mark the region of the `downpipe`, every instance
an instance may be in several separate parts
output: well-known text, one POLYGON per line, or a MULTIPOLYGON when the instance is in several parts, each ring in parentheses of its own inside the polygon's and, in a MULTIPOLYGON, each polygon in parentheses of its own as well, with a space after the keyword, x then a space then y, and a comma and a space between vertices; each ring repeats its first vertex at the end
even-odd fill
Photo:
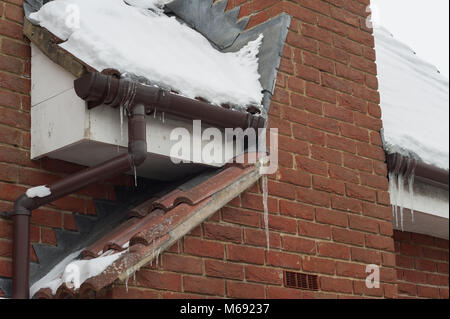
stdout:
POLYGON ((154 87, 144 85, 108 75, 95 72, 89 73, 74 81, 74 88, 78 96, 86 101, 89 109, 103 104, 113 107, 123 107, 128 117, 128 153, 121 155, 96 166, 92 167, 69 176, 49 186, 51 194, 42 198, 31 198, 24 194, 19 197, 14 204, 13 211, 7 214, 13 219, 13 298, 22 299, 29 299, 29 264, 30 242, 29 234, 31 214, 33 210, 79 190, 89 185, 127 172, 135 169, 145 161, 147 155, 146 126, 145 114, 151 114, 155 109, 188 119, 199 119, 219 127, 250 128, 256 129, 265 127, 265 119, 261 116, 234 111, 221 107, 213 106, 208 103, 188 98, 154 87))
MULTIPOLYGON (((21 195, 15 202, 13 209, 8 215, 13 221, 13 270, 12 297, 18 299, 29 299, 29 288, 30 222, 32 211, 38 208, 79 190, 91 184, 116 176, 120 175, 138 167, 145 161, 147 154, 145 107, 143 103, 135 104, 131 95, 130 99, 123 99, 124 106, 128 116, 128 131, 129 135, 128 144, 128 152, 98 165, 81 171, 66 177, 59 181, 49 186, 51 194, 45 197, 39 198, 29 198, 26 193, 21 195)), ((79 93, 76 88, 77 94, 81 97, 79 93)))

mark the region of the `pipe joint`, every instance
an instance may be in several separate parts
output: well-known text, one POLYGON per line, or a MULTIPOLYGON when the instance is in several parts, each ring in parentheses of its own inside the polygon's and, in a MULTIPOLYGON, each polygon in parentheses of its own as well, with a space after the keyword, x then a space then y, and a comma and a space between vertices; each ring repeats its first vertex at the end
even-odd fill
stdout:
POLYGON ((136 167, 142 164, 145 160, 147 156, 146 128, 145 112, 145 106, 142 104, 136 104, 130 109, 131 113, 129 116, 129 154, 131 158, 132 166, 136 167))
POLYGON ((129 148, 131 158, 132 166, 136 167, 142 164, 145 160, 147 156, 147 145, 145 141, 135 141, 132 143, 130 143, 129 148))
POLYGON ((15 201, 13 210, 10 215, 13 216, 18 215, 22 215, 31 216, 31 211, 36 208, 35 207, 36 205, 34 199, 30 198, 25 194, 23 194, 15 201))

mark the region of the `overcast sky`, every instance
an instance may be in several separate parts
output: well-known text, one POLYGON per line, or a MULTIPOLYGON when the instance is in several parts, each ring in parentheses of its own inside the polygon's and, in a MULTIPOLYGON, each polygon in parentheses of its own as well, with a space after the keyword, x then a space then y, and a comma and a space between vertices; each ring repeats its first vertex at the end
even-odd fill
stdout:
POLYGON ((389 30, 397 39, 411 47, 415 51, 419 57, 432 64, 434 64, 448 80, 449 76, 449 0, 372 0, 372 4, 377 10, 375 19, 383 26, 389 30))

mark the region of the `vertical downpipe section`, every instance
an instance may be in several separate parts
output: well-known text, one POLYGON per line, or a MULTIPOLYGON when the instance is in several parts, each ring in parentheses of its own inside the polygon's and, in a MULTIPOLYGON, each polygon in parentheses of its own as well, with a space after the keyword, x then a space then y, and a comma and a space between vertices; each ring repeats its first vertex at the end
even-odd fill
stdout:
POLYGON ((131 155, 133 168, 135 168, 140 165, 145 161, 147 154, 146 129, 145 108, 144 104, 136 104, 129 112, 128 138, 129 144, 128 142, 129 151, 131 155))
POLYGON ((13 259, 13 298, 18 299, 29 299, 29 289, 23 289, 23 287, 28 287, 29 283, 29 255, 30 251, 29 249, 30 241, 29 239, 31 211, 30 215, 22 214, 13 215, 13 235, 15 239, 13 242, 13 251, 16 252, 13 259))

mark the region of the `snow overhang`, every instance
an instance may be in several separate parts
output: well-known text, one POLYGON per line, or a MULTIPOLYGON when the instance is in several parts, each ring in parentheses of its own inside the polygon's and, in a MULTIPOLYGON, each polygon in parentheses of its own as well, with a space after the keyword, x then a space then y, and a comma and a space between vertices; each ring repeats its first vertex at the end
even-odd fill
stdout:
MULTIPOLYGON (((37 25, 35 20, 30 19, 30 14, 39 10, 48 1, 36 0, 24 0, 25 16, 24 33, 32 41, 32 106, 31 110, 32 130, 31 158, 36 159, 45 156, 89 166, 99 163, 125 149, 127 138, 127 127, 120 125, 119 109, 110 109, 102 105, 91 110, 86 109, 85 103, 76 96, 73 87, 73 81, 88 72, 100 71, 84 60, 74 55, 66 40, 57 37, 46 29, 37 25), (87 158, 84 154, 91 154, 87 158)), ((230 106, 238 112, 251 113, 260 111, 262 116, 267 116, 290 20, 288 15, 282 14, 257 27, 245 31, 249 18, 238 20, 240 7, 225 12, 227 1, 175 1, 168 4, 165 9, 168 15, 174 15, 208 40, 210 44, 222 55, 245 53, 249 43, 256 43, 262 39, 261 47, 259 48, 257 70, 261 92, 259 106, 254 103, 238 105, 224 103, 226 108, 230 106)), ((178 160, 192 162, 174 166, 168 157, 173 143, 169 142, 170 133, 176 128, 185 128, 193 135, 192 121, 179 116, 155 112, 153 116, 149 116, 147 129, 150 142, 148 146, 148 162, 153 164, 153 168, 145 164, 138 171, 138 175, 150 178, 169 180, 178 178, 192 171, 199 171, 210 164, 195 160, 194 152, 178 160)), ((133 74, 127 74, 134 81, 140 81, 147 85, 155 85, 154 82, 133 74)), ((221 142, 224 153, 233 153, 233 143, 221 142)), ((221 163, 216 163, 211 166, 221 166, 230 159, 223 158, 221 163)), ((202 132, 214 125, 203 123, 202 132)), ((239 95, 228 92, 228 96, 239 95)), ((182 95, 187 92, 175 91, 182 95)), ((172 90, 170 84, 165 89, 172 90)), ((200 93, 198 98, 205 99, 200 93)), ((203 140, 202 147, 208 142, 203 140)), ((251 55, 249 64, 253 63, 251 55)), ((219 67, 229 66, 225 63, 219 67)), ((192 97, 197 97, 191 92, 192 97)))
POLYGON ((397 39, 386 29, 379 27, 374 29, 378 85, 383 126, 382 135, 384 148, 388 154, 398 153, 429 165, 449 171, 449 81, 439 71, 436 67, 420 58, 411 48, 397 39))
MULTIPOLYGON (((243 48, 250 42, 255 41, 263 34, 263 39, 258 55, 258 63, 257 67, 263 96, 261 103, 263 107, 263 113, 267 113, 270 106, 270 102, 275 89, 276 77, 280 63, 283 49, 291 19, 289 15, 283 13, 251 29, 246 29, 250 17, 239 18, 240 6, 226 11, 228 0, 192 0, 188 1, 182 0, 159 0, 159 3, 165 3, 164 11, 169 15, 174 15, 183 23, 189 25, 192 29, 201 34, 219 51, 225 53, 237 52, 243 48)), ((84 61, 74 58, 68 60, 66 56, 67 51, 58 46, 50 46, 48 39, 42 41, 42 37, 50 38, 45 29, 26 26, 24 33, 53 61, 62 66, 78 78, 87 70, 83 70, 83 66, 89 70, 90 66, 84 61), (76 62, 81 62, 82 66, 78 66, 76 62), (39 35, 33 33, 40 33, 39 35)), ((24 6, 26 18, 25 23, 32 21, 30 14, 36 12, 46 3, 53 0, 24 0, 24 6)), ((59 40, 56 44, 63 42, 59 40)))
POLYGON ((381 133, 383 144, 388 159, 389 181, 394 228, 445 238, 449 237, 449 197, 448 193, 449 163, 449 82, 436 67, 423 60, 409 47, 397 39, 387 30, 382 27, 375 27, 374 31, 378 84, 383 127, 381 133))

